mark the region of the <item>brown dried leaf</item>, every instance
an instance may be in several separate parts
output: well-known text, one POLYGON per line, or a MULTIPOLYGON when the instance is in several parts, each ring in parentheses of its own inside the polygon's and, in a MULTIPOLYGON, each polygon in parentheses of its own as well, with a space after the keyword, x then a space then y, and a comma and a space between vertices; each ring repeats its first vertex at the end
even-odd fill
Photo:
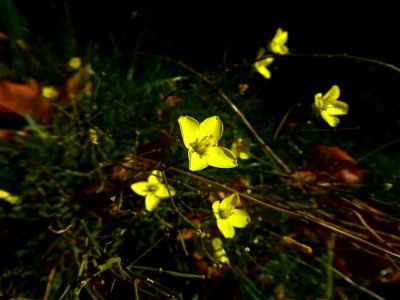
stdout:
POLYGON ((34 79, 30 78, 26 83, 18 83, 5 79, 0 80, 0 114, 8 118, 19 117, 23 117, 26 115, 32 115, 39 123, 48 124, 51 118, 52 109, 51 108, 50 101, 42 96, 40 86, 34 79))

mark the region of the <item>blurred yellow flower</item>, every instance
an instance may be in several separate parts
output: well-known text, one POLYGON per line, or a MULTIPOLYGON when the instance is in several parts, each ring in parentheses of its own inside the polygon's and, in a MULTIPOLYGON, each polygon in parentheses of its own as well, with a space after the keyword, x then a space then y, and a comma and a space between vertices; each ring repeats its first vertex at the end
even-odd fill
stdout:
POLYGON ((278 28, 273 39, 269 42, 267 48, 273 53, 284 55, 289 53, 289 48, 285 45, 288 39, 288 32, 283 30, 282 28, 278 28))
POLYGON ((231 150, 234 154, 237 157, 243 160, 246 160, 250 158, 250 139, 248 139, 238 138, 232 145, 231 150))
POLYGON ((13 195, 8 192, 4 190, 0 189, 0 199, 1 199, 13 205, 15 205, 19 203, 20 201, 20 197, 13 195))
POLYGON ((245 83, 242 83, 238 85, 238 90, 240 95, 244 95, 249 88, 249 84, 245 83))
POLYGON ((162 175, 161 171, 154 170, 148 178, 147 182, 143 181, 134 183, 131 185, 131 189, 137 194, 141 196, 145 196, 145 206, 147 211, 151 211, 155 209, 158 205, 161 199, 169 197, 169 192, 173 197, 176 193, 175 189, 171 186, 162 183, 162 175))
POLYGON ((98 138, 96 130, 95 130, 91 128, 91 130, 90 128, 88 132, 89 134, 89 139, 91 144, 96 145, 98 144, 98 138))
POLYGON ((212 205, 213 212, 215 216, 217 221, 217 225, 219 229, 225 238, 232 238, 235 236, 235 232, 234 227, 240 228, 244 228, 250 221, 250 216, 245 210, 241 209, 236 209, 240 202, 239 194, 235 193, 220 201, 215 201, 212 205))
POLYGON ((264 47, 263 49, 262 47, 258 52, 256 59, 258 60, 254 63, 254 66, 258 73, 259 73, 267 79, 270 79, 271 77, 271 73, 268 69, 267 67, 273 63, 274 59, 275 58, 270 57, 267 57, 263 59, 260 58, 264 57, 265 51, 264 47))
POLYGON ((317 111, 328 124, 332 127, 336 127, 340 121, 337 115, 346 115, 348 112, 348 104, 339 100, 338 99, 340 95, 340 90, 337 85, 333 85, 329 91, 323 95, 322 93, 315 94, 315 98, 314 107, 317 111))
POLYGON ((53 99, 57 98, 58 94, 58 93, 57 89, 53 86, 44 86, 46 87, 42 87, 42 96, 49 99, 53 99))
POLYGON ((68 65, 71 69, 75 70, 79 70, 77 69, 81 68, 82 64, 81 59, 78 57, 74 57, 69 60, 68 65))
POLYGON ((225 264, 229 265, 230 263, 229 259, 225 250, 223 247, 223 243, 221 239, 217 237, 212 240, 212 244, 214 251, 214 258, 217 262, 221 264, 225 264))
POLYGON ((218 142, 223 133, 223 124, 218 116, 209 117, 199 124, 197 120, 188 116, 181 116, 178 120, 184 144, 188 150, 189 170, 194 171, 198 171, 210 166, 221 168, 232 168, 237 166, 237 160, 232 151, 226 148, 218 146, 218 142))

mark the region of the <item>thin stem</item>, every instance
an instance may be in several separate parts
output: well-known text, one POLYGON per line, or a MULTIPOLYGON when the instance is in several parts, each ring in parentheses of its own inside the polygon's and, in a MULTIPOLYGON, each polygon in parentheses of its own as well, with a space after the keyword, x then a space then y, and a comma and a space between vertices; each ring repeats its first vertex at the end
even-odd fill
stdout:
POLYGON ((181 218, 186 222, 194 229, 200 229, 194 225, 178 208, 176 205, 174 200, 172 196, 168 187, 168 184, 166 176, 164 171, 162 171, 163 178, 166 185, 169 196, 170 199, 174 209, 181 218))

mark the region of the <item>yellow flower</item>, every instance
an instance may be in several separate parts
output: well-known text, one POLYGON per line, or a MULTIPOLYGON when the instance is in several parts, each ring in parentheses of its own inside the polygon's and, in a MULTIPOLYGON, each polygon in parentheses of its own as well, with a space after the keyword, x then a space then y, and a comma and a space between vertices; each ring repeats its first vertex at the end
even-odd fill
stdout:
POLYGON ((219 229, 225 238, 232 238, 235 236, 235 232, 234 227, 240 228, 244 228, 250 221, 250 216, 245 210, 241 209, 236 209, 240 202, 239 194, 235 193, 222 200, 222 202, 216 201, 212 204, 212 208, 217 221, 217 225, 219 229))
POLYGON ((340 90, 337 85, 333 85, 329 91, 324 95, 321 93, 316 94, 315 97, 314 107, 319 113, 326 122, 332 127, 336 127, 340 120, 336 115, 346 115, 348 112, 348 104, 337 99, 339 98, 340 94, 340 90))
POLYGON ((249 88, 249 84, 245 83, 242 83, 238 85, 238 90, 240 95, 244 95, 249 88))
POLYGON ((15 205, 19 203, 20 201, 20 197, 13 195, 8 192, 4 190, 0 189, 0 199, 1 199, 11 204, 15 205))
POLYGON ((145 206, 147 211, 151 211, 155 209, 158 205, 161 199, 169 197, 169 192, 173 197, 176 193, 175 189, 171 186, 162 183, 162 174, 159 170, 154 170, 148 178, 147 182, 143 181, 134 183, 131 185, 131 189, 137 194, 141 196, 145 196, 145 206))
POLYGON ((243 160, 246 160, 250 158, 250 149, 249 151, 250 143, 250 139, 248 139, 238 138, 232 145, 231 150, 234 154, 237 158, 238 157, 243 160))
POLYGON ((267 79, 270 79, 271 77, 271 73, 268 69, 267 67, 273 63, 274 59, 275 58, 269 57, 262 59, 260 58, 264 57, 265 51, 265 50, 266 49, 262 48, 258 51, 257 58, 256 56, 257 61, 254 64, 254 66, 257 71, 258 72, 267 79))
POLYGON ((68 65, 71 69, 76 70, 77 70, 81 67, 82 63, 80 58, 78 57, 74 57, 69 60, 68 65))
POLYGON ((225 264, 229 265, 230 263, 229 259, 225 250, 223 247, 223 243, 221 239, 217 237, 212 240, 212 244, 214 251, 214 258, 217 262, 221 264, 225 264))
POLYGON ((218 146, 218 142, 223 133, 223 125, 218 116, 209 117, 199 124, 197 120, 188 116, 181 116, 178 120, 184 144, 188 150, 189 168, 192 171, 198 171, 210 166, 221 168, 232 168, 237 166, 237 160, 234 154, 229 149, 218 146))
POLYGON ((91 128, 90 130, 89 128, 88 134, 89 132, 89 137, 90 143, 94 145, 98 145, 98 138, 96 130, 95 130, 91 128))
POLYGON ((278 28, 273 39, 269 42, 268 47, 269 50, 273 53, 284 55, 289 53, 289 49, 288 48, 285 44, 287 42, 288 38, 288 32, 283 30, 282 28, 278 28))
POLYGON ((46 86, 42 88, 42 96, 49 99, 53 99, 57 98, 58 94, 58 93, 57 89, 53 86, 46 86))

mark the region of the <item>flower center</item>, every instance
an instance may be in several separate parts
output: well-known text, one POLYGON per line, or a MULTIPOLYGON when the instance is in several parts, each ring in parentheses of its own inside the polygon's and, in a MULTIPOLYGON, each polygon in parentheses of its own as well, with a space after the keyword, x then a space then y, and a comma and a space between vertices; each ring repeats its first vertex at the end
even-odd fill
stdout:
POLYGON ((212 138, 212 135, 208 136, 204 136, 200 141, 198 138, 194 141, 195 142, 188 144, 192 147, 193 151, 197 153, 201 156, 202 156, 206 155, 207 151, 208 148, 213 146, 211 143, 210 139, 212 138))
POLYGON ((157 186, 159 185, 154 185, 155 184, 151 185, 148 185, 147 190, 149 193, 153 193, 157 191, 159 187, 157 186))
POLYGON ((219 209, 219 212, 218 213, 221 219, 225 219, 232 215, 234 212, 234 208, 230 208, 223 210, 219 209))

